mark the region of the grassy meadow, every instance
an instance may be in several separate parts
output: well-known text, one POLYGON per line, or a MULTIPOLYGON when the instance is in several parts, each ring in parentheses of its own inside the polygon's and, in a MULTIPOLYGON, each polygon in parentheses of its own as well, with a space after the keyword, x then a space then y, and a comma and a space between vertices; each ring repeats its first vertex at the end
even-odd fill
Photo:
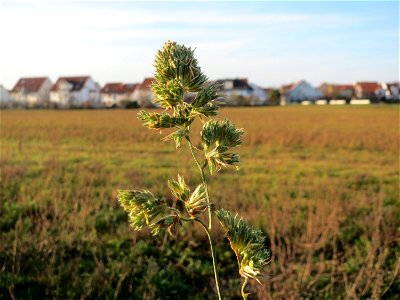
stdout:
MULTIPOLYGON (((146 231, 138 233, 129 228, 127 216, 116 200, 117 189, 147 189, 171 199, 166 181, 181 173, 192 187, 200 183, 200 177, 185 143, 176 151, 173 143, 160 142, 160 133, 144 128, 136 117, 136 110, 1 111, 0 258, 0 299, 215 299, 212 268, 207 239, 200 228, 183 227, 175 237, 153 237, 146 231)), ((238 149, 242 162, 239 170, 225 169, 208 178, 212 203, 237 212, 253 225, 269 233, 273 257, 272 263, 266 268, 262 286, 255 284, 249 286, 254 299, 396 299, 400 293, 400 258, 399 147, 399 106, 337 107, 298 107, 226 108, 221 110, 221 118, 226 116, 245 130, 245 143, 238 149)), ((240 299, 240 282, 235 258, 222 234, 215 230, 223 299, 240 299)))

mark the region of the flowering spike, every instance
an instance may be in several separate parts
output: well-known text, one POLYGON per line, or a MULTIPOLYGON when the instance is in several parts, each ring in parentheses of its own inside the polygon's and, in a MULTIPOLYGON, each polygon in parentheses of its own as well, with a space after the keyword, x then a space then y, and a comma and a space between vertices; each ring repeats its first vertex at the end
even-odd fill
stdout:
POLYGON ((239 154, 229 153, 227 151, 234 147, 241 145, 242 141, 243 129, 237 129, 230 121, 226 119, 222 121, 211 120, 205 123, 201 132, 202 139, 202 143, 211 174, 223 167, 227 167, 229 165, 233 165, 240 162, 239 154))
POLYGON ((178 181, 177 181, 173 179, 168 181, 168 185, 173 195, 179 200, 185 202, 189 199, 190 194, 190 190, 188 186, 186 184, 183 177, 180 175, 178 175, 178 181))
POLYGON ((189 199, 186 203, 186 208, 188 212, 191 216, 194 216, 206 210, 209 205, 207 202, 206 197, 206 188, 205 184, 199 184, 195 190, 194 190, 189 199))
POLYGON ((143 226, 148 225, 159 215, 165 212, 167 208, 166 204, 165 199, 161 198, 161 199, 155 197, 150 191, 124 190, 120 190, 118 193, 118 200, 123 208, 128 212, 130 219, 131 226, 136 230, 139 230, 143 228, 143 226))
POLYGON ((271 250, 266 246, 267 238, 262 231, 253 229, 239 217, 224 209, 221 209, 215 212, 229 240, 232 249, 236 255, 239 267, 239 272, 242 277, 254 279, 261 284, 261 283, 258 277, 262 276, 261 271, 266 265, 270 263, 271 257, 271 250))

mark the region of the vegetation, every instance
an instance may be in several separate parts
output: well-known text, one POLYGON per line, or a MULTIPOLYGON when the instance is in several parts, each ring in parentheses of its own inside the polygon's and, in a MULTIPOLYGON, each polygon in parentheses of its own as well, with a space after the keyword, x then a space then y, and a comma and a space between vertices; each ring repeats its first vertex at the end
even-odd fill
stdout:
POLYGON ((192 193, 180 174, 177 180, 168 180, 168 186, 176 201, 169 207, 165 198, 155 197, 149 190, 123 190, 118 193, 118 201, 129 215, 131 226, 136 230, 140 230, 146 225, 150 228, 153 235, 159 235, 164 228, 173 236, 172 229, 179 228, 183 222, 197 223, 202 226, 209 240, 215 283, 218 299, 222 300, 219 284, 216 253, 213 238, 213 227, 212 217, 215 212, 224 229, 237 258, 239 269, 239 273, 244 279, 241 291, 243 299, 248 299, 249 293, 244 292, 249 279, 254 279, 261 284, 258 278, 261 274, 262 268, 270 262, 271 254, 266 244, 267 238, 262 232, 253 229, 237 216, 223 209, 215 210, 215 204, 211 203, 204 169, 208 168, 211 175, 226 167, 238 164, 240 160, 239 155, 231 152, 236 147, 242 144, 243 129, 238 129, 227 119, 221 121, 210 119, 205 122, 202 118, 209 118, 218 114, 218 86, 214 84, 206 84, 207 78, 202 72, 194 55, 195 50, 168 40, 157 54, 155 59, 156 79, 152 86, 155 102, 165 109, 162 113, 142 111, 137 115, 148 128, 160 130, 173 129, 172 133, 163 138, 164 141, 174 140, 177 149, 181 146, 182 141, 187 142, 195 163, 200 172, 201 182, 192 193), (194 146, 192 140, 191 127, 196 120, 202 121, 201 138, 201 148, 194 146), (189 103, 184 100, 187 93, 195 94, 193 101, 189 103), (201 214, 208 210, 207 226, 201 214), (197 156, 196 151, 200 152, 201 158, 197 156))
MULTIPOLYGON (((137 232, 126 226, 128 219, 118 202, 116 190, 137 186, 151 191, 156 196, 163 196, 168 188, 165 182, 179 172, 185 175, 186 185, 195 187, 198 183, 197 168, 191 162, 191 154, 182 147, 177 161, 175 146, 170 143, 160 143, 161 136, 145 131, 133 110, 24 111, 1 111, 0 262, 0 299, 215 299, 215 294, 211 292, 214 278, 207 237, 202 228, 183 223, 183 229, 170 236, 152 237, 149 229, 137 232)), ((239 211, 244 220, 270 234, 272 261, 261 281, 263 286, 253 282, 245 290, 252 293, 251 299, 316 299, 369 298, 396 299, 399 293, 400 248, 399 243, 400 214, 399 193, 399 113, 397 107, 381 106, 355 107, 312 107, 223 108, 219 117, 222 121, 226 116, 246 132, 243 138, 245 147, 237 148, 243 164, 238 172, 221 168, 221 176, 212 176, 208 183, 215 202, 231 211, 239 211)), ((215 219, 215 237, 221 288, 225 299, 241 299, 236 258, 215 219)), ((201 139, 193 137, 193 144, 201 148, 201 139)), ((201 128, 196 122, 191 132, 199 132, 201 128)), ((169 201, 174 197, 172 193, 165 197, 169 201)))

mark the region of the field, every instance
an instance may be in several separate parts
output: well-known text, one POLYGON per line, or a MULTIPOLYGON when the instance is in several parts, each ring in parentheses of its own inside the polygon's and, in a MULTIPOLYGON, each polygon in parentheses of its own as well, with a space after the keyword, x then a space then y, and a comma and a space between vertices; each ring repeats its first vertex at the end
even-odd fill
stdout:
MULTIPOLYGON (((146 130, 136 118, 136 110, 115 110, 33 111, 1 111, 0 274, 0 299, 214 299, 212 265, 209 257, 207 240, 200 228, 183 227, 176 237, 153 237, 146 231, 137 234, 128 225, 127 217, 116 201, 116 190, 128 188, 147 189, 170 198, 166 181, 179 173, 188 178, 191 186, 199 183, 200 179, 186 144, 176 151, 172 143, 161 142, 159 132, 146 130)), ((400 265, 399 142, 399 109, 394 106, 342 107, 313 107, 225 108, 222 113, 245 130, 245 143, 239 150, 242 160, 240 170, 226 169, 208 178, 212 202, 238 212, 248 221, 269 234, 274 257, 261 286, 253 284, 249 287, 255 299, 395 299, 400 293, 399 269, 400 265)), ((223 299, 240 299, 240 285, 235 258, 221 232, 216 231, 223 299)))

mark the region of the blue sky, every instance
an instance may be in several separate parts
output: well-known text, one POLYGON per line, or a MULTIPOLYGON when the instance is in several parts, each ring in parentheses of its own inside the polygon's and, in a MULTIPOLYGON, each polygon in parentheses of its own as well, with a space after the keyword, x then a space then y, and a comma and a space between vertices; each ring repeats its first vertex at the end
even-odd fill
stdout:
POLYGON ((399 2, 362 2, 325 2, 321 1, 309 2, 143 2, 25 2, 1 1, 0 6, 0 33, 3 41, 0 50, 0 79, 6 88, 11 88, 20 76, 48 76, 54 81, 61 75, 90 75, 101 84, 108 82, 140 82, 144 77, 152 75, 154 55, 166 40, 170 39, 196 48, 196 54, 205 73, 212 79, 238 77, 247 77, 251 81, 264 87, 275 86, 304 79, 315 85, 325 82, 350 83, 363 80, 392 81, 399 80, 399 2))

